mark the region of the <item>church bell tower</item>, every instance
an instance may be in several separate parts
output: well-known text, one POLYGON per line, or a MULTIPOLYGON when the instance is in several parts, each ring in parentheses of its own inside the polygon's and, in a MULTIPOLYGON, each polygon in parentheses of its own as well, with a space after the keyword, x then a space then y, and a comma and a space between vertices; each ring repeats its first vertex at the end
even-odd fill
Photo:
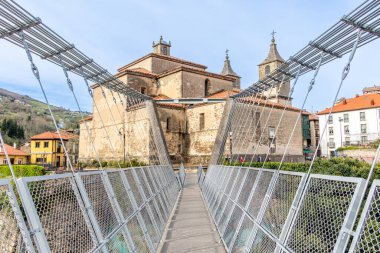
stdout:
POLYGON ((170 52, 171 44, 170 40, 169 42, 164 41, 162 36, 160 36, 160 38, 158 42, 154 42, 153 40, 153 51, 154 53, 163 55, 170 56, 170 52))
MULTIPOLYGON (((267 57, 262 63, 258 65, 259 69, 259 78, 260 80, 264 79, 266 75, 268 75, 286 61, 280 56, 278 51, 274 35, 276 34, 273 30, 272 34, 272 38, 269 51, 267 57)), ((284 81, 280 90, 279 87, 273 87, 272 92, 269 90, 265 91, 264 94, 265 96, 269 96, 270 100, 271 101, 284 104, 288 100, 290 91, 290 81, 284 81)))

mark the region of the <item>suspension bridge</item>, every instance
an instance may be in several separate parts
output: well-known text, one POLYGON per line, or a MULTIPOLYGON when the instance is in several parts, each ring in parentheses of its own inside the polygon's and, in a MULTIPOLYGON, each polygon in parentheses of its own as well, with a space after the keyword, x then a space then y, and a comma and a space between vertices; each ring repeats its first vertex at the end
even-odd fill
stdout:
MULTIPOLYGON (((197 173, 187 172, 182 165, 177 173, 173 170, 154 102, 151 98, 132 89, 51 29, 40 20, 12 0, 0 0, 0 38, 14 44, 24 51, 37 85, 42 93, 66 155, 69 173, 34 177, 17 178, 5 148, 3 137, 0 132, 1 146, 5 152, 12 178, 0 180, 0 252, 239 252, 380 252, 380 180, 371 180, 380 149, 379 147, 367 178, 335 176, 314 173, 315 153, 307 172, 294 172, 282 170, 282 166, 304 107, 314 88, 320 68, 334 60, 346 56, 346 63, 342 69, 341 80, 336 86, 334 105, 346 78, 349 74, 352 60, 359 54, 358 49, 380 37, 380 0, 369 0, 364 2, 262 79, 236 95, 230 97, 226 103, 209 165, 206 171, 199 167, 197 173), (90 82, 100 86, 103 96, 110 96, 114 104, 107 104, 110 118, 126 108, 141 108, 150 123, 148 129, 142 127, 136 132, 151 135, 149 164, 125 168, 119 163, 116 169, 104 168, 96 146, 93 140, 89 143, 99 165, 100 171, 79 172, 74 169, 46 94, 42 76, 34 60, 36 55, 62 69, 68 90, 67 95, 74 98, 79 112, 83 114, 70 76, 74 74, 83 78, 83 83, 92 97, 90 82), (284 122, 284 115, 300 76, 309 72, 313 73, 299 113, 296 119, 278 169, 274 170, 253 167, 233 166, 241 154, 233 154, 227 161, 224 156, 230 130, 239 136, 240 146, 248 150, 248 144, 255 140, 254 154, 261 145, 268 149, 264 164, 267 160, 271 145, 263 145, 262 134, 256 134, 260 121, 266 128, 274 105, 263 93, 281 87, 285 81, 291 81, 292 85, 289 97, 280 116, 276 118, 275 136, 284 122), (269 115, 256 121, 248 116, 256 113, 259 106, 269 111, 269 115), (251 129, 250 135, 238 129, 251 129)), ((110 148, 114 154, 115 148, 109 136, 114 129, 103 127, 110 148)), ((327 123, 321 127, 321 136, 326 131, 327 123)), ((248 164, 253 164, 254 155, 244 159, 251 159, 248 164)))

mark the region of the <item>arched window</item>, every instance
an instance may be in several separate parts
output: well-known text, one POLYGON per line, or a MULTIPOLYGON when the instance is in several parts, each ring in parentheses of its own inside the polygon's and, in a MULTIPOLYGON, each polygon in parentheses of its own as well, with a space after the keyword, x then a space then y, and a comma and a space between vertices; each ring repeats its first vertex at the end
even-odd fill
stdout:
POLYGON ((205 81, 204 92, 206 98, 210 93, 211 85, 211 84, 209 79, 206 79, 205 81))
POLYGON ((166 128, 167 132, 171 131, 171 119, 169 116, 166 121, 166 128))
POLYGON ((265 68, 265 75, 268 75, 270 72, 270 67, 268 64, 265 68))

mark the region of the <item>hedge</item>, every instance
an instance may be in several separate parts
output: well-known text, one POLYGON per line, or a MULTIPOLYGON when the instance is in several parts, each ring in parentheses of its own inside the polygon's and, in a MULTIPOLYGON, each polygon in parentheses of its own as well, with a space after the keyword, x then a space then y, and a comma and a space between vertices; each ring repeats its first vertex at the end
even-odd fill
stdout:
MULTIPOLYGON (((39 176, 47 174, 44 168, 44 167, 36 165, 14 165, 12 166, 15 172, 16 177, 24 177, 39 176)), ((11 177, 11 173, 10 169, 8 165, 0 165, 0 178, 4 178, 11 177)))
MULTIPOLYGON (((352 158, 348 158, 336 157, 329 159, 316 159, 312 168, 311 173, 333 175, 339 176, 367 178, 371 165, 365 162, 352 158)), ((307 172, 310 166, 310 161, 303 163, 283 163, 281 169, 286 171, 307 172)), ((230 164, 233 166, 241 166, 261 168, 263 167, 263 162, 252 162, 254 163, 246 162, 243 163, 237 162, 230 164)), ((276 169, 280 166, 280 162, 267 162, 264 164, 264 168, 271 169, 276 169)), ((373 178, 380 179, 380 164, 376 164, 373 175, 373 178)), ((227 161, 224 165, 230 165, 227 161)))

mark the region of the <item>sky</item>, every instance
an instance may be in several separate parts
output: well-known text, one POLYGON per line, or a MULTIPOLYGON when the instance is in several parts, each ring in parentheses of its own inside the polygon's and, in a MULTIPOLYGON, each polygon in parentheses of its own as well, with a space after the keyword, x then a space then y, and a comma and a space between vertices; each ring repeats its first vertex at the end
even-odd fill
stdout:
MULTIPOLYGON (((232 66, 235 72, 242 77, 241 82, 242 88, 247 87, 258 80, 258 65, 266 58, 269 48, 272 30, 276 30, 276 40, 279 53, 285 60, 297 52, 339 20, 343 15, 347 14, 362 2, 358 0, 292 0, 243 0, 228 1, 224 0, 109 0, 105 1, 95 0, 15 0, 35 17, 40 17, 44 23, 112 73, 116 73, 118 68, 151 52, 153 41, 157 41, 161 35, 172 43, 171 55, 187 60, 208 66, 208 71, 220 73, 223 67, 226 49, 228 49, 232 66)), ((24 51, 20 48, 0 38, 0 87, 41 100, 43 99, 40 89, 32 73, 24 51)), ((339 97, 352 97, 360 93, 365 86, 380 85, 378 70, 378 62, 380 42, 375 41, 358 50, 348 75, 339 97)), ((315 86, 306 105, 306 109, 315 112, 331 106, 347 56, 321 67, 315 86)), ((78 110, 68 90, 62 70, 57 66, 42 60, 35 56, 35 62, 38 67, 51 104, 78 110)), ((82 79, 71 73, 72 80, 83 111, 92 111, 92 103, 82 79)), ((293 105, 299 107, 302 103, 311 77, 311 73, 301 76, 294 95, 293 105)))

